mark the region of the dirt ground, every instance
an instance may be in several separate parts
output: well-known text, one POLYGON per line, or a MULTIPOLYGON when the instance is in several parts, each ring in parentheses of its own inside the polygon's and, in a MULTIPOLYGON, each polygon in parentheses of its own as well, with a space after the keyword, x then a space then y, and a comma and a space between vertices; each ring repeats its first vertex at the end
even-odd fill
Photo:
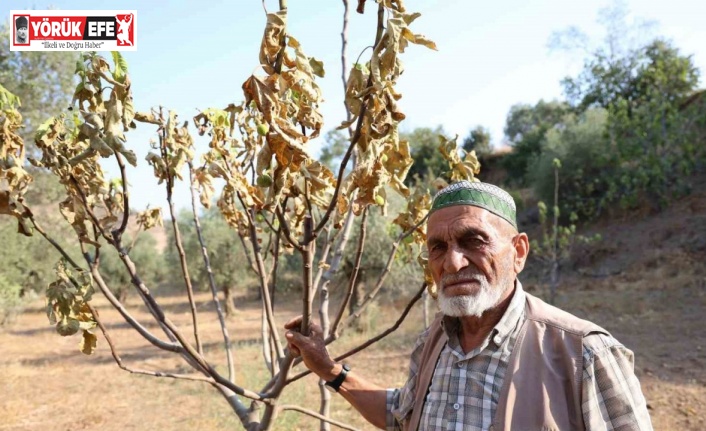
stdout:
MULTIPOLYGON (((694 194, 657 215, 633 215, 623 220, 593 227, 604 236, 601 242, 576 251, 573 267, 565 269, 557 305, 603 326, 635 352, 635 368, 642 383, 655 430, 706 430, 706 334, 703 321, 706 309, 706 187, 699 184, 694 194)), ((47 321, 40 298, 16 321, 0 331, 0 430, 107 430, 212 430, 241 429, 223 398, 206 384, 130 374, 117 368, 101 335, 96 353, 89 357, 78 352, 78 337, 60 338, 47 321)), ((404 383, 408 355, 414 339, 423 326, 420 307, 416 307, 398 332, 351 359, 352 366, 383 386, 392 386, 404 383)), ((237 381, 246 387, 257 389, 269 377, 261 363, 259 342, 260 310, 256 302, 239 299, 237 315, 228 324, 236 345, 237 381)), ((180 359, 157 350, 139 338, 102 299, 94 301, 115 340, 124 363, 136 368, 184 373, 189 369, 180 359)), ((331 349, 336 355, 387 327, 405 303, 404 297, 363 317, 368 333, 350 332, 331 349)), ((207 294, 197 297, 206 354, 224 370, 224 358, 217 323, 207 294)), ((317 410, 319 389, 311 376, 286 389, 284 401, 317 410)), ((276 429, 318 430, 318 421, 294 412, 284 412, 276 429)), ((339 397, 333 397, 334 418, 364 429, 372 429, 339 397)), ((178 297, 164 297, 166 311, 187 332, 190 319, 187 305, 178 297)), ((299 301, 282 302, 276 317, 279 324, 298 313, 299 301)), ((135 298, 130 299, 130 309, 155 333, 159 332, 135 298)), ((529 277, 525 283, 526 290, 543 296, 546 290, 529 277)))

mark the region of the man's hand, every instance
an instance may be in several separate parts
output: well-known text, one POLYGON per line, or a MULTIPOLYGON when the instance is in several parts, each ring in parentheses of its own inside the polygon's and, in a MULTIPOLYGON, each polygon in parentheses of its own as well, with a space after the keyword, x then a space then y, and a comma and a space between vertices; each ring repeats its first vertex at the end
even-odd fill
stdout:
POLYGON ((286 323, 284 327, 288 332, 285 334, 291 354, 296 357, 301 356, 306 366, 321 378, 327 381, 333 380, 340 372, 340 367, 330 357, 326 348, 321 327, 311 321, 309 336, 303 335, 300 331, 302 316, 299 316, 286 323))
MULTIPOLYGON (((302 317, 298 316, 285 324, 286 336, 290 352, 295 356, 301 356, 307 367, 325 381, 331 381, 341 373, 342 365, 334 362, 327 351, 321 327, 312 322, 310 326, 310 333, 307 337, 300 332, 302 317)), ((339 394, 343 397, 371 423, 381 429, 385 429, 386 421, 386 393, 385 389, 365 380, 355 371, 347 374, 346 379, 339 389, 339 394)))

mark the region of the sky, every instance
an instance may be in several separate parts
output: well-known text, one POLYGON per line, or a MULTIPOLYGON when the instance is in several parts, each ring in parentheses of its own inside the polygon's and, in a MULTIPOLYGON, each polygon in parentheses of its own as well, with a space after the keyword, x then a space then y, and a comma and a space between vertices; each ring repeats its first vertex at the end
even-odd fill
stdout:
MULTIPOLYGON (((537 0, 507 0, 492 2, 461 0, 406 0, 404 6, 423 15, 410 26, 414 32, 423 34, 436 43, 438 52, 412 44, 402 56, 406 72, 399 78, 398 89, 403 95, 399 105, 407 117, 400 127, 405 131, 441 125, 449 135, 458 134, 461 140, 477 124, 489 128, 494 146, 502 145, 505 119, 511 105, 563 98, 561 79, 579 72, 586 56, 582 51, 567 52, 548 49, 548 41, 553 33, 575 25, 597 44, 605 34, 597 21, 599 11, 613 1, 537 0)), ((252 74, 262 73, 257 66, 260 41, 266 20, 262 0, 164 1, 80 0, 26 1, 6 1, 0 17, 7 21, 10 10, 55 8, 69 10, 137 10, 137 51, 122 53, 128 62, 136 110, 145 111, 161 105, 180 114, 180 120, 189 120, 202 109, 226 106, 243 100, 241 85, 252 74)), ((322 109, 325 121, 324 130, 332 130, 345 118, 340 53, 343 3, 330 0, 289 0, 288 32, 300 41, 306 54, 324 61, 326 76, 319 81, 325 100, 322 109)), ((669 39, 685 54, 690 55, 703 76, 706 72, 706 0, 632 0, 625 3, 630 12, 628 22, 643 20, 656 22, 651 33, 669 39)), ((155 130, 151 125, 139 124, 137 130, 127 133, 128 144, 138 155, 138 168, 129 174, 133 210, 166 205, 163 187, 158 187, 144 158, 155 130)), ((376 4, 368 0, 365 15, 355 13, 356 0, 350 0, 351 4, 348 57, 349 65, 360 55, 361 61, 367 61, 371 50, 362 51, 375 40, 376 4)), ((180 185, 174 197, 179 208, 190 205, 188 186, 180 185)), ((310 142, 311 154, 318 154, 322 139, 310 142)), ((268 0, 264 3, 271 12, 277 9, 278 1, 268 0)), ((197 140, 197 152, 203 152, 207 146, 204 140, 197 140)), ((119 172, 111 165, 106 165, 109 174, 117 176, 119 172)))

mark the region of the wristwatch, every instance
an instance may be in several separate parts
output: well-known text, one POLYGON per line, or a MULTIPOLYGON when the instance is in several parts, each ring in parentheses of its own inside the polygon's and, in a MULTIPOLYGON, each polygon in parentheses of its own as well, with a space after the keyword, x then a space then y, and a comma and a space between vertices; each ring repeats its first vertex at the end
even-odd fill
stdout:
POLYGON ((342 369, 338 376, 331 381, 326 381, 325 385, 328 390, 332 392, 338 392, 340 387, 345 380, 348 372, 352 369, 348 364, 342 364, 342 369))

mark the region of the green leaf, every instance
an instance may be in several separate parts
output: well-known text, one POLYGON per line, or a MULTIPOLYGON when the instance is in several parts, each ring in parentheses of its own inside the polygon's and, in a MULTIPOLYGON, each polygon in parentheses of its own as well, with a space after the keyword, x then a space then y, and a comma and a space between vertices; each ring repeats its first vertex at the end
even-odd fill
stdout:
POLYGON ((85 64, 83 61, 79 60, 77 60, 75 69, 74 73, 77 74, 77 73, 81 72, 85 73, 86 69, 85 64))
POLYGON ((16 107, 20 107, 21 105, 20 99, 12 93, 8 91, 5 87, 0 84, 0 109, 13 109, 16 107))
POLYGON ((115 65, 114 69, 112 73, 115 80, 121 83, 124 83, 127 75, 128 69, 128 65, 126 61, 118 51, 113 51, 111 52, 115 65))

